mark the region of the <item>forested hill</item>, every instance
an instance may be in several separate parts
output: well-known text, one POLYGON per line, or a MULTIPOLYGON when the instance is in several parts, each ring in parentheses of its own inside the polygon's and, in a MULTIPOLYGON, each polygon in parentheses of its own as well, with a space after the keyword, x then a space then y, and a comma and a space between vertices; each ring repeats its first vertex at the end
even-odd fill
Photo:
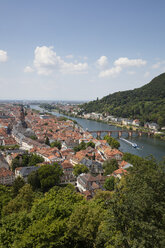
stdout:
POLYGON ((165 126, 165 73, 164 73, 154 78, 150 83, 149 83, 140 88, 135 89, 121 92, 117 92, 104 97, 100 100, 92 101, 83 105, 82 106, 85 112, 85 113, 96 112, 104 113, 108 113, 117 117, 124 117, 133 119, 137 118, 142 121, 150 121, 157 122, 161 126, 165 126))

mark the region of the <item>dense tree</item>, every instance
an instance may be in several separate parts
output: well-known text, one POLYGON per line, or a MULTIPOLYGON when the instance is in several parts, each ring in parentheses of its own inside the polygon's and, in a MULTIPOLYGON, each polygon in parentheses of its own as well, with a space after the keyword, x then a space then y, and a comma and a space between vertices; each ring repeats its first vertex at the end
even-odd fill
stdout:
POLYGON ((56 247, 58 248, 63 247, 72 247, 68 240, 68 229, 67 227, 70 216, 76 206, 80 206, 82 204, 86 204, 82 196, 74 191, 74 188, 69 185, 68 187, 62 188, 55 187, 50 190, 45 196, 45 197, 35 202, 32 209, 31 214, 31 219, 33 220, 32 225, 25 229, 23 235, 20 236, 19 239, 14 242, 13 247, 22 248, 26 248, 33 247, 31 248, 41 247, 45 247, 49 248, 56 247))
POLYGON ((13 185, 12 186, 12 190, 14 198, 16 195, 17 197, 17 193, 18 194, 20 189, 25 185, 25 182, 23 178, 19 177, 17 177, 14 181, 13 185))
POLYGON ((38 164, 39 163, 45 162, 44 161, 44 159, 40 156, 36 154, 31 154, 33 155, 30 155, 29 159, 28 166, 33 166, 38 164))
POLYGON ((55 165, 45 165, 41 167, 36 171, 31 173, 28 178, 28 181, 31 185, 33 189, 40 189, 44 192, 48 191, 50 188, 56 185, 59 185, 60 181, 60 178, 63 174, 62 168, 56 163, 53 164, 55 165))
POLYGON ((1 216, 1 212, 4 206, 6 206, 8 203, 12 198, 12 192, 11 187, 6 186, 4 185, 0 185, 0 218, 1 216))
POLYGON ((164 167, 157 163, 152 159, 142 159, 144 160, 134 166, 130 173, 122 179, 109 205, 109 213, 107 217, 107 222, 106 224, 100 233, 100 237, 106 237, 106 247, 142 248, 143 247, 148 248, 152 247, 155 248, 159 247, 163 248, 165 244, 165 232, 164 228, 165 224, 164 212, 165 208, 165 197, 164 193, 165 183, 165 174, 164 167), (102 234, 104 230, 105 235, 102 234))
POLYGON ((144 162, 144 159, 136 155, 134 155, 130 153, 124 153, 123 158, 123 160, 128 162, 133 165, 136 165, 144 162))
POLYGON ((89 141, 86 145, 86 147, 90 147, 95 148, 95 144, 91 141, 89 141))
POLYGON ((108 135, 107 135, 105 136, 104 137, 104 138, 111 147, 112 148, 116 148, 117 150, 120 146, 120 143, 114 138, 108 135))
POLYGON ((29 137, 33 140, 37 140, 37 136, 36 135, 32 135, 29 137))
POLYGON ((52 147, 57 147, 60 151, 62 144, 61 146, 61 142, 57 140, 53 142, 49 145, 52 147))
POLYGON ((48 137, 46 137, 45 144, 49 146, 50 146, 50 142, 48 137))
POLYGON ((12 213, 9 215, 4 216, 1 221, 0 236, 0 241, 1 247, 7 248, 11 248, 13 243, 20 239, 21 236, 31 223, 32 225, 32 220, 31 220, 27 211, 20 211, 17 213, 12 213))
POLYGON ((15 158, 12 161, 12 169, 14 172, 15 168, 19 167, 34 166, 39 163, 41 163, 45 160, 42 157, 36 154, 32 154, 24 153, 26 154, 19 155, 15 158))
POLYGON ((86 144, 83 140, 79 145, 74 147, 74 151, 77 152, 81 150, 85 150, 88 146, 89 147, 95 148, 95 144, 91 141, 90 141, 87 143, 86 144))
POLYGON ((4 151, 7 150, 12 150, 19 149, 20 146, 18 145, 7 145, 3 146, 5 145, 0 145, 0 150, 4 151))
POLYGON ((85 150, 86 148, 86 144, 83 140, 79 145, 74 147, 74 151, 77 152, 81 150, 85 150))
POLYGON ((39 177, 38 170, 36 171, 34 171, 29 174, 28 178, 28 182, 32 187, 33 190, 36 190, 41 189, 41 185, 39 177))
POLYGON ((88 173, 89 171, 89 169, 87 168, 88 167, 82 164, 76 164, 73 169, 73 173, 76 177, 82 173, 88 173))
POLYGON ((112 159, 108 160, 103 163, 104 175, 109 175, 113 173, 111 172, 114 172, 117 168, 118 170, 118 163, 116 159, 112 159))
POLYGON ((101 207, 96 204, 95 204, 89 203, 91 204, 86 204, 78 206, 73 212, 68 222, 67 229, 67 234, 69 241, 69 246, 66 247, 86 247, 90 248, 94 247, 95 241, 97 234, 99 226, 104 215, 104 211, 101 207))
MULTIPOLYGON (((19 248, 36 248, 45 247, 50 248, 54 247, 59 248, 63 247, 72 248, 121 248, 165 248, 165 232, 164 228, 165 224, 165 197, 164 193, 165 183, 165 161, 158 163, 152 158, 145 158, 132 157, 128 154, 125 155, 133 162, 133 166, 127 175, 123 176, 121 180, 116 183, 114 191, 104 191, 98 190, 92 200, 88 201, 80 194, 76 193, 75 189, 71 184, 64 187, 54 186, 46 194, 34 193, 28 184, 24 185, 14 199, 11 199, 12 195, 10 187, 0 186, 0 201, 2 209, 2 214, 0 222, 0 241, 1 247, 8 248, 16 247, 19 248)), ((43 179, 49 177, 50 173, 45 169, 41 174, 43 179)))
POLYGON ((110 191, 114 190, 115 182, 115 178, 113 176, 109 176, 111 177, 107 178, 104 184, 104 188, 107 190, 111 190, 110 191))
POLYGON ((82 105, 82 109, 87 113, 95 112, 104 113, 108 113, 117 117, 121 117, 134 119, 138 119, 143 122, 157 122, 161 127, 165 125, 165 72, 152 80, 149 84, 147 84, 140 88, 132 90, 114 93, 104 97, 100 100, 91 101, 82 105))
POLYGON ((102 209, 106 209, 109 208, 108 202, 109 203, 113 196, 113 191, 109 191, 97 190, 96 194, 94 195, 93 202, 98 205, 101 206, 102 209))
POLYGON ((28 184, 26 184, 20 189, 19 194, 6 205, 3 209, 3 214, 6 215, 13 213, 18 213, 20 211, 26 210, 30 210, 31 207, 34 199, 34 194, 30 185, 28 184))

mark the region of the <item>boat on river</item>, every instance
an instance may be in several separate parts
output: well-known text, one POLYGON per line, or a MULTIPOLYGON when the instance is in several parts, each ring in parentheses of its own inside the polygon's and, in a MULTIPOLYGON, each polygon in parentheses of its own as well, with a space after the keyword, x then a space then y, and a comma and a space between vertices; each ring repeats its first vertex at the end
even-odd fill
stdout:
POLYGON ((136 148, 138 147, 136 143, 132 143, 132 145, 135 149, 136 148))
MULTIPOLYGON (((135 139, 131 140, 132 139, 128 139, 129 140, 136 143, 136 139, 138 143, 138 147, 136 148, 126 142, 121 140, 121 151, 124 152, 129 152, 135 155, 137 155, 143 157, 149 156, 151 154, 159 161, 161 161, 165 155, 165 141, 160 139, 154 139, 151 135, 150 137, 143 135, 141 136, 143 137, 135 137, 135 139)), ((76 120, 81 127, 85 130, 88 128, 88 130, 112 130, 116 129, 117 130, 121 130, 121 127, 110 126, 107 124, 99 122, 97 122, 93 120, 87 120, 82 118, 78 118, 68 117, 71 119, 76 120)), ((40 105, 30 105, 31 109, 41 110, 39 111, 43 112, 43 109, 38 106, 40 105)), ((52 112, 52 115, 59 116, 65 116, 56 112, 52 112)), ((124 138, 127 139, 126 137, 124 138)))
POLYGON ((134 148, 138 148, 138 145, 135 143, 129 141, 123 138, 119 138, 122 140, 126 142, 132 146, 134 148))

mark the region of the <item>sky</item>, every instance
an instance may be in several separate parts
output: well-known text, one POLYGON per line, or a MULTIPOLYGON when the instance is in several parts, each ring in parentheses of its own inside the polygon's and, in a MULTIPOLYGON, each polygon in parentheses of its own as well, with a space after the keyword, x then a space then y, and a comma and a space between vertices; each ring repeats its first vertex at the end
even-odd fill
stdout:
POLYGON ((0 100, 8 99, 10 100, 14 99, 41 100, 92 100, 119 91, 128 90, 140 87, 149 82, 154 78, 165 71, 165 17, 164 13, 165 9, 165 0, 47 0, 0 0, 0 100))

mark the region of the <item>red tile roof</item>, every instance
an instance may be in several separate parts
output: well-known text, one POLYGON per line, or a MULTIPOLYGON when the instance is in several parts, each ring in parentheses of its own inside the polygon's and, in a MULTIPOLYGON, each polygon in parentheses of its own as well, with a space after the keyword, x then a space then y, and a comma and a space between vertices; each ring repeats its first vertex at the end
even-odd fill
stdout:
POLYGON ((61 162, 61 166, 64 168, 62 169, 73 168, 73 166, 69 161, 65 160, 62 164, 61 162))
POLYGON ((0 177, 4 177, 11 176, 13 175, 14 177, 14 173, 11 171, 5 168, 0 168, 0 177))
POLYGON ((125 170, 121 168, 116 170, 112 173, 116 175, 121 174, 119 175, 123 174, 125 174, 129 173, 125 170))
POLYGON ((121 168, 128 164, 129 163, 123 160, 120 164, 120 168, 121 168))

